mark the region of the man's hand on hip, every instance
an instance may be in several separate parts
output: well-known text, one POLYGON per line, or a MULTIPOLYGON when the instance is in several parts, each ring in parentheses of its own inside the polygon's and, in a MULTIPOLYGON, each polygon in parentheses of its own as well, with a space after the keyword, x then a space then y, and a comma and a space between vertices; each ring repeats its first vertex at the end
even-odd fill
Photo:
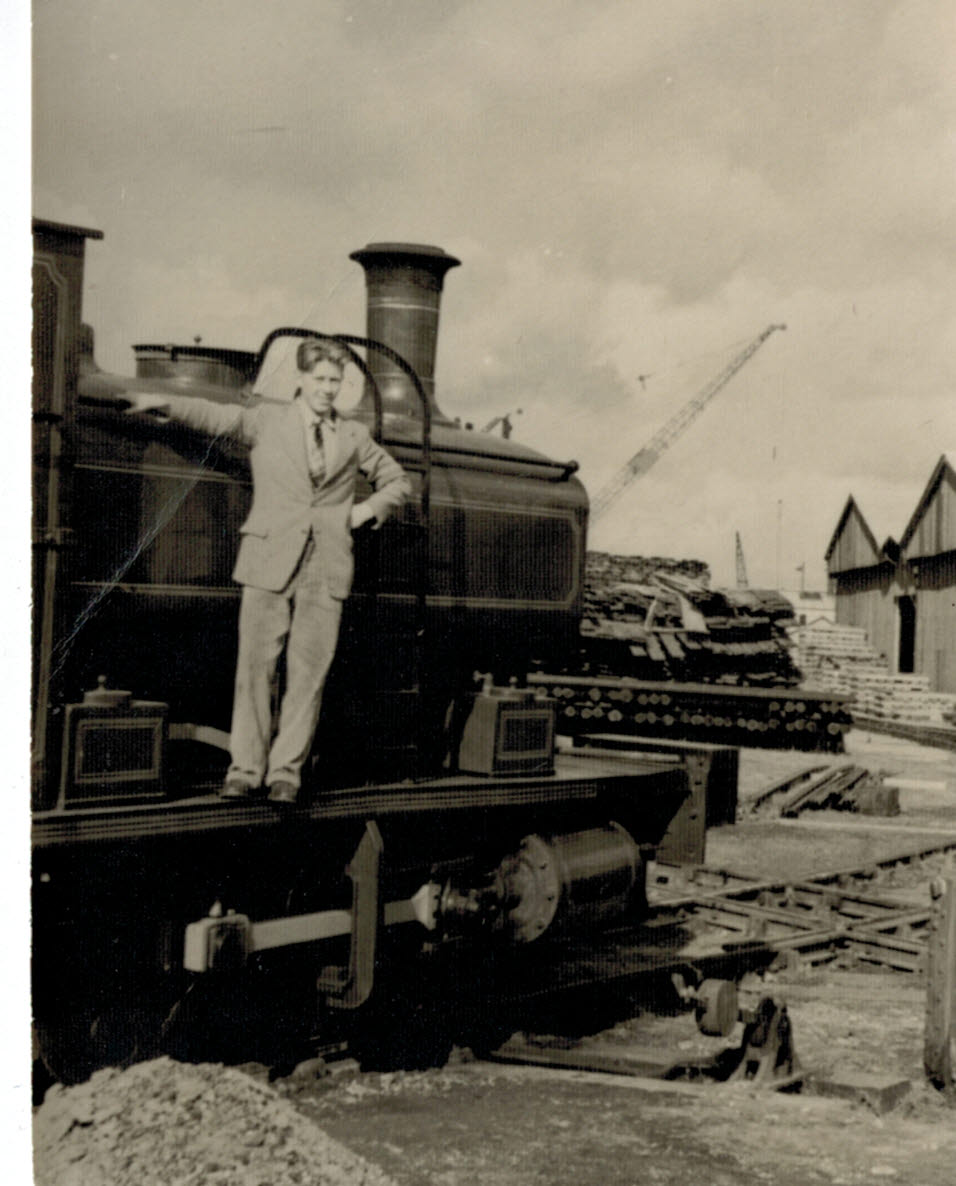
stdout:
POLYGON ((369 505, 368 501, 363 501, 352 506, 350 513, 350 526, 352 530, 356 530, 370 521, 373 521, 373 530, 380 525, 377 521, 374 509, 369 505))

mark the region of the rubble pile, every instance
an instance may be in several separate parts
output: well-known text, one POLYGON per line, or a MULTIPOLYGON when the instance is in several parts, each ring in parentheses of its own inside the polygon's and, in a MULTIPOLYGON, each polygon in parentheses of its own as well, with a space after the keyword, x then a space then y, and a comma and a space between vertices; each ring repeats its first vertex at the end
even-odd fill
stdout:
POLYGON ((96 1072, 88 1082, 74 1087, 52 1086, 34 1120, 34 1162, 36 1186, 395 1186, 392 1178, 327 1135, 266 1085, 237 1070, 212 1064, 184 1065, 163 1057, 122 1070, 109 1068, 96 1072))
POLYGON ((582 656, 589 673, 744 686, 795 686, 801 677, 790 656, 790 641, 785 628, 793 619, 793 606, 777 592, 760 590, 711 590, 707 566, 700 561, 625 556, 588 552, 582 633, 582 656))

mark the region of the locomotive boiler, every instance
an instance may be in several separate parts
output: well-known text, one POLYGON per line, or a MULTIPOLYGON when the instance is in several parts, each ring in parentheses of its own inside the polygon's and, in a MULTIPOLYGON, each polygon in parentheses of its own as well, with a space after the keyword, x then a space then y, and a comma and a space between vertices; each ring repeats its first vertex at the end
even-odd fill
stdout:
POLYGON ((228 805, 214 795, 226 770, 239 595, 228 574, 251 491, 245 452, 238 444, 124 412, 130 391, 148 390, 229 402, 292 398, 289 362, 301 337, 325 330, 280 327, 255 351, 139 344, 135 377, 100 371, 80 316, 84 252, 98 233, 37 220, 35 224, 34 441, 33 999, 40 1054, 52 1072, 67 1081, 172 1044, 191 1011, 229 1031, 253 1016, 270 1030, 356 1030, 375 1010, 404 1031, 433 979, 501 989, 487 970, 501 951, 529 951, 569 933, 640 915, 647 861, 660 847, 702 860, 706 769, 670 755, 659 761, 555 752, 555 708, 526 678, 533 663, 559 663, 577 637, 582 601, 588 499, 571 462, 551 459, 521 444, 462 429, 441 412, 434 396, 435 348, 443 277, 460 262, 435 246, 372 244, 351 256, 367 274, 367 336, 338 334, 365 380, 356 411, 412 478, 413 496, 381 532, 355 534, 356 577, 327 689, 304 804, 281 816, 261 800, 228 805))

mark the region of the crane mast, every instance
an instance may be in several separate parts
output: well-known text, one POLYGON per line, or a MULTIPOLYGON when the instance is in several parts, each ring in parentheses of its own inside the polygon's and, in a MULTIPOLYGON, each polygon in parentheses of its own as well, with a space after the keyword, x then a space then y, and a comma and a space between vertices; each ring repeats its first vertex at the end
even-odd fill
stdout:
POLYGON ((689 426, 701 413, 705 407, 755 353, 774 331, 787 329, 783 324, 772 324, 730 361, 725 368, 671 418, 611 479, 592 500, 591 513, 592 520, 605 512, 637 477, 648 471, 658 458, 689 426))
POLYGON ((739 532, 735 532, 736 585, 738 589, 745 589, 749 588, 745 561, 742 543, 739 532))

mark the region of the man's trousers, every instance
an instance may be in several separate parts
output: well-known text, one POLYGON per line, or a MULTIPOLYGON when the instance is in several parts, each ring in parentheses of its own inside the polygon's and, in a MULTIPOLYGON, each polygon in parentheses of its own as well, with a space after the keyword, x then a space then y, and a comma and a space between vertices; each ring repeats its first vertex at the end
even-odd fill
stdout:
POLYGON ((299 565, 285 590, 277 593, 243 585, 240 609, 238 653, 230 746, 232 760, 227 777, 244 782, 252 788, 282 780, 300 786, 302 766, 309 755, 321 708, 323 686, 337 646, 343 602, 330 594, 318 562, 311 536, 299 565), (286 680, 276 736, 271 740, 272 710, 271 695, 276 666, 284 645, 286 649, 286 680))

